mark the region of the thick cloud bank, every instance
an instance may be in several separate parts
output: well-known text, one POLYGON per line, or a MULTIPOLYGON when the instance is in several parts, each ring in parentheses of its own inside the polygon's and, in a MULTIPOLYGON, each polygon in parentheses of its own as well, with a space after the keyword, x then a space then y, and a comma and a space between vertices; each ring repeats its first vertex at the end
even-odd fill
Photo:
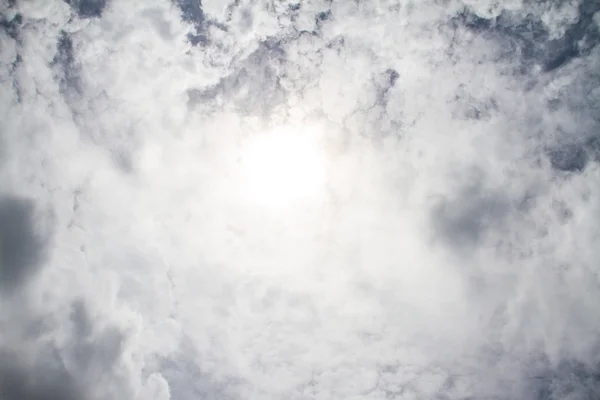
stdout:
POLYGON ((0 0, 0 398, 8 400, 209 399, 600 399, 600 8, 598 0, 509 1, 473 0, 374 1, 68 0, 0 0))

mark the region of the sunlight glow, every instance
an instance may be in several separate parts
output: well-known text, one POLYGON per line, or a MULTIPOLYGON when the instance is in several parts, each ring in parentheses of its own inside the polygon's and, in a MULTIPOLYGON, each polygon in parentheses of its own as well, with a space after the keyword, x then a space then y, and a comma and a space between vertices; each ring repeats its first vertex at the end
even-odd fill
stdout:
POLYGON ((268 206, 281 206, 313 201, 317 200, 323 193, 326 179, 325 154, 319 143, 316 129, 295 129, 287 127, 272 130, 266 133, 255 135, 246 141, 242 154, 243 187, 245 194, 250 197, 251 201, 268 206))

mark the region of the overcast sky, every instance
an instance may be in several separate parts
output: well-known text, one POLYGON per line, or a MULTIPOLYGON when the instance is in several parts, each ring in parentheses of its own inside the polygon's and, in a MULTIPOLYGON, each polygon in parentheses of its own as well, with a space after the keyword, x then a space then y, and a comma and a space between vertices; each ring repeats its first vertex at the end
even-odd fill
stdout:
POLYGON ((592 400, 600 397, 600 48, 599 0, 395 0, 35 0, 0 0, 0 400, 142 400, 477 399, 592 400))

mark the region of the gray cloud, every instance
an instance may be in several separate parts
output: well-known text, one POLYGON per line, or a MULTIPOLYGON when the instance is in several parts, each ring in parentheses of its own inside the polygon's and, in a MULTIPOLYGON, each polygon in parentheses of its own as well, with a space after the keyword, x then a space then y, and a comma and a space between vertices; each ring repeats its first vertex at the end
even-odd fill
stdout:
POLYGON ((3 18, 0 21, 0 25, 10 37, 14 39, 18 39, 20 27, 22 23, 22 16, 17 13, 10 19, 3 18))
POLYGON ((434 230, 441 235, 442 239, 446 241, 462 253, 467 254, 471 253, 486 240, 490 233, 497 233, 505 229, 506 221, 512 208, 509 202, 498 192, 487 190, 479 186, 475 186, 466 189, 454 199, 441 201, 433 210, 433 216, 434 230))
POLYGON ((0 373, 0 395, 8 400, 82 400, 98 398, 112 398, 116 396, 128 396, 128 385, 121 383, 119 376, 123 373, 120 359, 124 351, 125 334, 115 326, 103 326, 99 318, 92 315, 89 306, 80 300, 74 300, 68 313, 32 306, 26 296, 9 302, 8 307, 2 306, 3 313, 10 318, 0 320, 0 327, 4 336, 0 344, 0 373), (109 386, 98 386, 98 382, 110 382, 109 386), (62 342, 61 337, 68 339, 62 342))
POLYGON ((181 10, 181 16, 184 21, 193 25, 194 31, 188 34, 188 38, 192 45, 204 45, 208 44, 208 40, 206 30, 206 19, 202 7, 201 1, 189 0, 177 0, 176 3, 181 10))
POLYGON ((598 366, 589 366, 576 362, 563 361, 558 366, 543 373, 533 379, 533 390, 536 399, 572 398, 577 399, 593 398, 600 393, 600 375, 598 366))
POLYGON ((285 92, 279 81, 279 71, 285 58, 285 52, 280 43, 274 38, 270 38, 259 44, 256 50, 250 54, 240 64, 231 75, 222 78, 218 84, 204 89, 191 89, 187 92, 190 105, 211 103, 217 100, 222 103, 233 106, 238 113, 246 114, 266 115, 271 109, 285 101, 285 92))
POLYGON ((494 18, 488 18, 477 15, 473 10, 466 8, 453 19, 453 24, 460 25, 489 39, 502 42, 500 58, 511 58, 518 54, 517 60, 525 65, 533 62, 541 66, 545 72, 550 72, 565 65, 580 56, 588 54, 597 45, 599 32, 598 28, 593 21, 593 15, 600 9, 598 3, 593 0, 587 0, 580 3, 577 10, 578 15, 571 24, 565 27, 563 34, 557 38, 551 37, 548 26, 542 21, 543 13, 536 14, 532 13, 526 14, 518 12, 504 11, 494 18))
POLYGON ((84 398, 81 393, 77 390, 72 377, 62 368, 56 366, 42 365, 37 365, 32 368, 24 367, 15 354, 3 352, 0 364, 0 394, 3 399, 10 400, 83 400, 84 398))
POLYGON ((107 4, 107 0, 63 0, 70 5, 80 18, 97 18, 102 16, 102 13, 107 4))
POLYGON ((46 254, 46 246, 49 239, 46 232, 39 232, 34 203, 30 200, 13 196, 3 195, 0 200, 0 287, 6 292, 17 290, 40 268, 46 254))

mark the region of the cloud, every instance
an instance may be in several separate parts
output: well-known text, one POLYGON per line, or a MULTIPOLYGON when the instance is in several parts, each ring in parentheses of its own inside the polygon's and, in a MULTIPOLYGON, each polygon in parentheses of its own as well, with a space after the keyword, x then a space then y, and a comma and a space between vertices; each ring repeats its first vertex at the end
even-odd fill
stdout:
POLYGON ((598 341, 598 226, 598 68, 600 63, 597 2, 463 1, 436 2, 248 1, 56 1, 0 2, 0 97, 3 113, 0 136, 0 393, 10 400, 65 399, 69 400, 222 398, 227 399, 332 398, 516 399, 595 398, 600 392, 598 341), (280 132, 305 132, 326 158, 319 173, 328 179, 310 199, 269 207, 250 201, 243 153, 255 137, 280 132))
POLYGON ((81 394, 74 388, 71 377, 64 370, 47 368, 40 366, 34 368, 30 368, 22 366, 15 355, 5 353, 0 368, 2 375, 0 379, 0 392, 5 399, 10 400, 15 400, 19 399, 28 400, 82 400, 81 394))
POLYGON ((205 30, 205 16, 202 7, 201 2, 190 0, 178 0, 177 4, 181 10, 181 16, 184 21, 193 25, 194 27, 194 32, 189 34, 188 38, 193 46, 199 44, 203 45, 207 44, 207 39, 203 31, 205 30))
POLYGON ((49 239, 48 233, 38 232, 36 225, 36 219, 34 205, 30 200, 11 196, 1 196, 0 201, 0 286, 3 292, 8 292, 19 289, 25 282, 43 263, 47 244, 49 239))
POLYGON ((107 4, 107 0, 65 0, 66 3, 70 5, 80 18, 86 18, 101 17, 103 11, 107 4))
POLYGON ((434 210, 435 219, 434 224, 436 224, 435 230, 452 245, 462 249, 469 253, 480 245, 489 230, 494 229, 501 229, 510 207, 500 193, 486 192, 480 188, 476 187, 465 190, 456 200, 441 202, 434 210))

